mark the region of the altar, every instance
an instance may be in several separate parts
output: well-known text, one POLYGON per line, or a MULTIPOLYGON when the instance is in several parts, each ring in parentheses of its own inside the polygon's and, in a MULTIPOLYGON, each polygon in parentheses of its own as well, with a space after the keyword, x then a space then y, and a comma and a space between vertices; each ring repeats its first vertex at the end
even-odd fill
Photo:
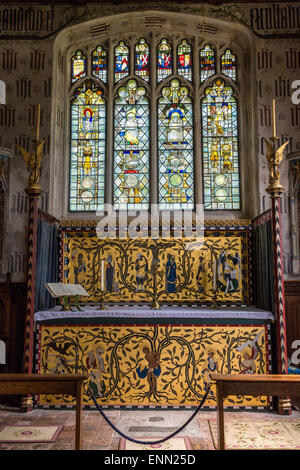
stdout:
MULTIPOLYGON (((253 290, 259 272, 262 290, 267 296, 265 252, 260 249, 261 237, 256 237, 251 222, 246 219, 222 223, 212 221, 205 225, 201 244, 191 237, 176 238, 172 233, 170 237, 118 238, 98 237, 96 226, 60 223, 60 254, 59 277, 61 287, 81 284, 88 297, 77 296, 76 303, 55 300, 56 306, 36 310, 34 314, 35 348, 35 372, 44 374, 65 373, 87 373, 89 377, 84 386, 84 407, 94 407, 89 390, 102 406, 117 408, 196 407, 209 387, 212 373, 233 374, 264 374, 273 372, 272 341, 275 319, 271 305, 255 298, 253 290)), ((265 408, 271 405, 268 397, 227 397, 226 406, 244 408, 265 408)), ((74 399, 70 396, 41 396, 37 399, 37 406, 67 408, 74 406, 74 399)), ((216 391, 212 383, 204 408, 208 409, 216 407, 216 391)))
MULTIPOLYGON (((239 306, 214 308, 196 305, 162 305, 158 311, 148 305, 136 303, 117 305, 109 301, 101 311, 97 305, 81 305, 80 310, 64 311, 58 306, 53 309, 36 312, 35 318, 38 358, 36 372, 41 373, 73 373, 88 372, 89 379, 84 386, 84 405, 89 408, 93 404, 88 394, 89 387, 100 404, 105 407, 175 408, 197 406, 207 389, 212 372, 241 374, 250 373, 266 374, 270 372, 271 356, 270 330, 274 317, 271 312, 253 307, 239 306)), ((240 396, 228 398, 225 404, 229 407, 264 408, 270 405, 268 397, 254 397, 240 396)), ((68 396, 40 396, 38 402, 39 407, 68 407, 74 405, 74 399, 68 396)), ((205 405, 208 409, 216 407, 215 389, 213 385, 205 405)))

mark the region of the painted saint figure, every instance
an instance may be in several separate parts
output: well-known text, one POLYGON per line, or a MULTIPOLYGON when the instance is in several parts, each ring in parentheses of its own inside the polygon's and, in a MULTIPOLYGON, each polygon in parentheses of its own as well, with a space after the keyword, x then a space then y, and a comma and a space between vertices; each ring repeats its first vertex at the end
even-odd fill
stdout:
POLYGON ((87 353, 86 362, 86 368, 90 374, 89 386, 91 391, 95 397, 102 397, 105 391, 105 385, 102 374, 106 372, 104 361, 102 355, 105 351, 99 346, 94 350, 92 350, 87 353))
POLYGON ((157 378, 161 374, 160 359, 160 354, 155 351, 151 351, 147 346, 143 347, 143 352, 148 363, 148 367, 146 366, 141 372, 140 365, 136 370, 139 377, 143 378, 147 377, 147 379, 149 386, 149 392, 148 396, 150 397, 155 394, 156 390, 157 378))
POLYGON ((114 271, 114 269, 112 263, 112 257, 110 254, 107 258, 106 263, 107 261, 105 273, 106 290, 110 292, 114 291, 113 290, 114 271))
MULTIPOLYGON (((205 393, 207 390, 211 380, 211 373, 217 373, 218 371, 218 365, 214 357, 214 351, 210 349, 208 352, 207 362, 207 366, 203 371, 205 393)), ((213 392, 211 389, 209 394, 213 396, 213 392)))
POLYGON ((88 107, 83 110, 83 131, 85 134, 89 132, 92 132, 93 128, 93 115, 94 113, 92 109, 88 107))
POLYGON ((225 287, 223 283, 223 286, 222 290, 226 293, 234 292, 238 291, 241 272, 240 266, 241 262, 239 253, 237 252, 233 255, 229 254, 224 251, 220 253, 218 264, 218 280, 221 281, 222 275, 225 282, 225 287))
POLYGON ((169 254, 167 256, 168 260, 166 264, 166 291, 170 293, 172 293, 176 292, 176 281, 177 277, 176 272, 176 267, 175 258, 173 255, 169 254))
POLYGON ((124 137, 127 145, 138 145, 139 143, 139 131, 137 118, 136 114, 136 110, 135 108, 131 108, 127 113, 126 115, 126 119, 124 127, 124 137))
POLYGON ((82 272, 86 273, 86 265, 84 261, 83 260, 83 254, 81 253, 79 253, 77 259, 78 262, 77 265, 74 265, 74 270, 75 284, 80 284, 79 279, 79 274, 82 272))
POLYGON ((243 359, 240 355, 238 356, 239 360, 239 366, 241 370, 239 374, 256 374, 256 366, 255 361, 258 355, 259 349, 258 343, 259 339, 263 332, 261 330, 253 340, 248 342, 244 343, 236 348, 237 351, 243 351, 242 355, 243 359))
POLYGON ((199 265, 198 270, 196 276, 196 280, 198 288, 198 292, 202 294, 204 294, 205 290, 203 284, 203 278, 205 270, 204 267, 204 258, 203 256, 199 256, 199 265))
POLYGON ((135 265, 136 273, 136 283, 137 285, 136 292, 140 290, 143 291, 144 289, 144 282, 145 282, 148 270, 148 265, 147 260, 142 254, 138 253, 135 265))

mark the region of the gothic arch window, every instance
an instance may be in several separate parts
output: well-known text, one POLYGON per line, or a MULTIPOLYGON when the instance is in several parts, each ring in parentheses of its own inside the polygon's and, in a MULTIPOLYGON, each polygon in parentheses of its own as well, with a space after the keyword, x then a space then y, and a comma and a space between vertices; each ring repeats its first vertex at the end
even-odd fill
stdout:
POLYGON ((206 44, 200 51, 200 82, 202 83, 208 78, 214 75, 215 75, 216 71, 215 64, 215 56, 214 51, 211 47, 210 44, 206 44))
POLYGON ((163 38, 158 45, 157 50, 157 81, 160 82, 164 79, 172 75, 173 67, 172 46, 169 41, 165 38, 163 38))
POLYGON ((73 98, 71 102, 71 144, 70 167, 70 194, 69 203, 70 211, 96 211, 104 206, 105 198, 105 182, 106 126, 106 105, 101 88, 96 87, 92 80, 86 80, 82 86, 75 89, 73 98))
POLYGON ((114 134, 114 203, 115 209, 149 209, 149 101, 146 95, 146 89, 138 84, 136 80, 130 78, 125 85, 118 88, 118 96, 115 101, 114 134))
POLYGON ((178 45, 177 50, 177 70, 178 74, 190 81, 192 81, 192 47, 185 39, 178 45))
POLYGON ((143 79, 147 82, 149 82, 150 74, 150 50, 149 45, 144 38, 141 38, 137 44, 135 46, 135 75, 142 78, 143 79))
POLYGON ((146 34, 124 34, 116 40, 106 39, 99 43, 95 42, 86 48, 74 49, 70 55, 71 84, 70 155, 70 177, 69 212, 91 212, 103 209, 105 202, 113 202, 115 208, 132 210, 149 209, 151 203, 158 203, 160 210, 194 209, 196 203, 203 202, 205 211, 241 209, 240 198, 239 124, 238 116, 239 86, 237 61, 235 51, 217 43, 201 41, 195 38, 169 34, 155 38, 146 34), (200 194, 199 185, 202 185, 202 200, 200 194))
POLYGON ((203 98, 201 103, 202 121, 202 145, 204 194, 204 208, 207 210, 221 210, 226 209, 231 210, 240 208, 239 156, 238 151, 238 137, 237 104, 236 99, 233 95, 233 90, 231 86, 226 85, 223 79, 218 78, 213 81, 212 86, 205 88, 205 98, 203 98))
POLYGON ((193 164, 194 160, 193 151, 193 111, 192 100, 190 96, 189 89, 181 84, 180 80, 176 79, 172 79, 168 86, 162 87, 161 96, 158 101, 158 150, 159 172, 159 209, 193 209, 194 205, 194 177, 193 164))
POLYGON ((128 76, 129 72, 129 49, 123 41, 120 41, 118 45, 115 48, 114 58, 114 62, 115 70, 114 68, 115 83, 119 82, 119 81, 128 76))
POLYGON ((86 77, 87 71, 87 61, 81 50, 78 50, 74 55, 71 60, 71 76, 72 84, 79 80, 80 79, 86 77))
POLYGON ((107 81, 107 53, 105 49, 100 45, 96 47, 96 48, 92 53, 92 73, 93 77, 99 78, 104 83, 108 82, 107 81))
POLYGON ((236 58, 234 54, 232 53, 231 49, 226 49, 224 53, 221 58, 221 73, 229 77, 234 81, 236 81, 236 58))

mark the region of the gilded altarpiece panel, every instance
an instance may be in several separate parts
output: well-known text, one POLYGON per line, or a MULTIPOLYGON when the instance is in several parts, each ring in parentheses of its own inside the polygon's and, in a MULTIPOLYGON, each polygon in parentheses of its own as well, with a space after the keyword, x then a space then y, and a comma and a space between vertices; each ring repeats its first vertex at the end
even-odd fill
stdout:
POLYGON ((202 242, 196 239, 187 238, 131 239, 99 239, 94 232, 62 231, 62 281, 66 283, 80 283, 90 295, 89 301, 98 302, 101 285, 101 275, 104 276, 105 300, 115 302, 126 301, 150 301, 153 293, 154 277, 156 277, 158 302, 210 302, 216 289, 216 299, 222 303, 249 304, 249 232, 245 230, 217 231, 206 231, 202 242), (101 269, 103 260, 105 267, 103 275, 101 269))

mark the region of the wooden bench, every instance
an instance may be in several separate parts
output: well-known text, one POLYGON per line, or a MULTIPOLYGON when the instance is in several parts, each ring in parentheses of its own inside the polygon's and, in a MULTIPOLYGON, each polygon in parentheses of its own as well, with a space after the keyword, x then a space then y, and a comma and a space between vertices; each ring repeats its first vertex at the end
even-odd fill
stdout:
POLYGON ((231 395, 274 396, 300 396, 300 376, 294 375, 241 375, 229 374, 225 375, 221 374, 212 374, 211 379, 216 382, 217 394, 218 422, 218 446, 221 451, 225 449, 224 418, 223 399, 231 395))
POLYGON ((75 449, 80 451, 82 442, 81 430, 82 418, 83 394, 83 382, 89 377, 84 374, 0 374, 0 395, 30 395, 43 394, 47 395, 58 394, 67 394, 76 397, 76 415, 75 438, 75 449))

